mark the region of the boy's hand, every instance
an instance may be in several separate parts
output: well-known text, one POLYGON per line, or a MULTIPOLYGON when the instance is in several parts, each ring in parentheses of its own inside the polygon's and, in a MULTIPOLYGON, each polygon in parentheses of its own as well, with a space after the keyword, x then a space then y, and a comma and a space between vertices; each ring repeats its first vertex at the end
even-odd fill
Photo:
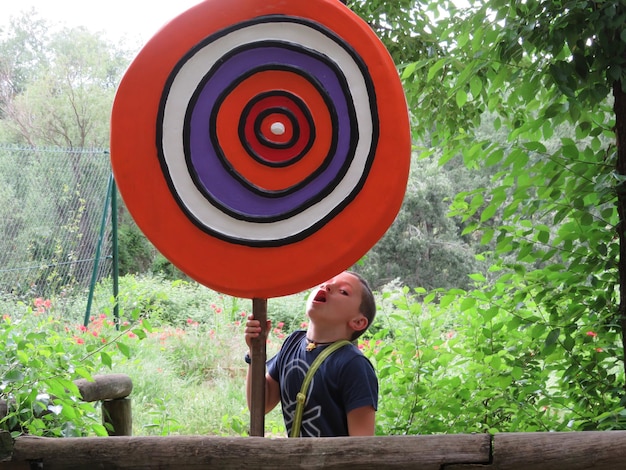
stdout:
MULTIPOLYGON (((250 314, 246 323, 246 326, 244 330, 244 335, 247 346, 251 349, 253 340, 259 336, 261 332, 261 326, 259 321, 254 318, 253 314, 250 314)), ((267 320, 267 331, 271 331, 271 320, 267 320)))

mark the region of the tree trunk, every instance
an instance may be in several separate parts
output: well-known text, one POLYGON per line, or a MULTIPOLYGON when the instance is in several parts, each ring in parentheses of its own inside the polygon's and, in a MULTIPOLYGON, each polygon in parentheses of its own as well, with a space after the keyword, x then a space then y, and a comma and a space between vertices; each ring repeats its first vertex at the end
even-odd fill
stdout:
MULTIPOLYGON (((626 183, 623 182, 617 185, 617 207, 619 218, 617 228, 620 246, 619 251, 618 269, 619 277, 619 288, 620 298, 617 318, 621 331, 623 351, 622 358, 623 367, 626 369, 626 183)), ((626 93, 622 90, 622 86, 621 82, 615 82, 613 87, 614 101, 616 145, 617 151, 616 171, 618 175, 626 177, 626 93)))

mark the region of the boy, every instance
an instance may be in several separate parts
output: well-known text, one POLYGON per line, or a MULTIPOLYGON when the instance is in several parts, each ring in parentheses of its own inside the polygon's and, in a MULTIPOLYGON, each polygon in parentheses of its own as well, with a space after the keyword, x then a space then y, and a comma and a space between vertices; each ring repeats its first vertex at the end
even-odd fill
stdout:
MULTIPOLYGON (((288 434, 290 434, 296 407, 296 398, 308 369, 315 358, 327 347, 335 341, 344 340, 354 341, 363 334, 374 319, 376 306, 374 298, 366 281, 356 273, 343 272, 313 290, 307 299, 306 312, 309 319, 308 330, 300 330, 293 333, 286 339, 278 354, 267 362, 265 412, 270 412, 280 400, 288 434)), ((369 361, 354 344, 349 344, 335 351, 323 361, 315 374, 308 391, 299 436, 304 437, 358 436, 374 436, 375 418, 378 396, 378 384, 374 369, 369 361)), ((245 327, 245 339, 249 348, 252 344, 252 339, 258 337, 261 330, 259 322, 250 315, 245 327)), ((250 407, 250 367, 247 379, 247 400, 250 407)))

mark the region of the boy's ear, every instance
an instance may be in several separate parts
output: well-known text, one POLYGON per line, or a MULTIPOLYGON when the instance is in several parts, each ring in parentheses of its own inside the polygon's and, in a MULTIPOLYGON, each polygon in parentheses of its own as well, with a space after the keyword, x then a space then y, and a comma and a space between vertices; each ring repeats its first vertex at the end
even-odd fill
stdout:
POLYGON ((352 319, 349 323, 351 327, 354 331, 361 331, 367 328, 368 324, 368 320, 367 319, 364 315, 360 314, 359 316, 352 319))

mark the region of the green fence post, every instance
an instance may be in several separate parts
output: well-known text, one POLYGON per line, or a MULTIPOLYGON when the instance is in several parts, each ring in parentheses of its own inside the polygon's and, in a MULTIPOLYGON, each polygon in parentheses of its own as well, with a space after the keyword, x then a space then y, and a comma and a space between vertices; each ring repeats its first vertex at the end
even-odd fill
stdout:
POLYGON ((117 191, 115 182, 113 178, 112 186, 111 201, 111 212, 112 234, 113 265, 112 267, 114 304, 114 314, 117 331, 120 329, 119 306, 118 300, 119 290, 119 268, 118 245, 118 231, 117 208, 117 191))
POLYGON ((113 188, 113 174, 111 173, 109 178, 107 192, 101 221, 101 225, 96 251, 89 292, 88 300, 84 320, 84 327, 88 326, 95 285, 99 266, 99 262, 104 235, 110 200, 113 188))

